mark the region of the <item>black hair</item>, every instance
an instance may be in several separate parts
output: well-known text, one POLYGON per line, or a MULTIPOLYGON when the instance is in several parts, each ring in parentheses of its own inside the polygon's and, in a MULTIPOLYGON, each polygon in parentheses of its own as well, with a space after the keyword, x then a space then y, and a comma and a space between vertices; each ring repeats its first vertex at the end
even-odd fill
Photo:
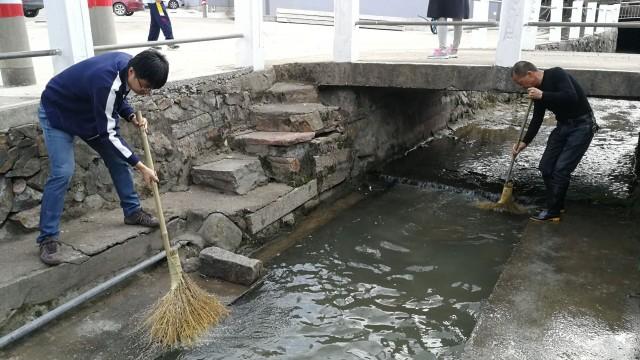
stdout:
POLYGON ((512 68, 511 74, 512 76, 521 77, 526 76, 528 72, 534 72, 538 71, 537 67, 532 63, 527 61, 517 61, 512 68))
POLYGON ((165 85, 168 77, 169 69, 169 64, 165 56, 156 50, 148 49, 138 54, 129 61, 129 67, 133 68, 138 79, 146 81, 152 89, 158 89, 165 85))

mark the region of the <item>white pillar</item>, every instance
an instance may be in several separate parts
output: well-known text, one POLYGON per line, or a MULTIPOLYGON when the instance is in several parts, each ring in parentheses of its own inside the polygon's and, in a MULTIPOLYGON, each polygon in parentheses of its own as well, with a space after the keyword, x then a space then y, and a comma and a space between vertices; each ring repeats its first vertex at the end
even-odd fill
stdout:
MULTIPOLYGON (((550 22, 562 22, 563 0, 551 0, 550 18, 550 22)), ((549 42, 559 42, 561 39, 561 27, 551 27, 549 30, 549 42)))
MULTIPOLYGON (((536 41, 537 37, 538 27, 532 26, 527 26, 524 28, 523 43, 523 50, 535 50, 536 41)), ((541 0, 527 0, 526 17, 526 22, 535 22, 539 21, 540 14, 541 0)))
POLYGON ((357 61, 359 57, 357 31, 357 27, 354 23, 359 20, 359 0, 334 0, 334 50, 333 57, 335 62, 353 62, 357 61))
POLYGON ((525 17, 526 0, 503 0, 501 9, 499 35, 496 53, 496 66, 511 67, 516 62, 520 60, 522 46, 523 28, 525 17))
MULTIPOLYGON (((600 4, 598 8, 597 15, 597 22, 599 23, 603 23, 607 22, 607 15, 609 12, 609 5, 600 4)), ((597 27, 596 26, 595 31, 596 34, 604 32, 607 29, 602 27, 597 27)))
POLYGON ((619 20, 621 8, 621 4, 617 3, 619 4, 614 4, 610 5, 611 11, 610 16, 606 18, 608 22, 617 23, 619 20))
MULTIPOLYGON (((582 21, 584 7, 584 0, 577 0, 573 2, 570 23, 581 23, 582 21)), ((576 27, 571 27, 569 34, 569 39, 576 39, 580 37, 580 28, 576 27)))
POLYGON ((49 42, 52 49, 62 49, 62 55, 52 57, 54 72, 58 73, 70 66, 94 55, 92 35, 91 31, 88 4, 86 0, 67 0, 63 1, 55 0, 44 0, 44 4, 46 11, 47 23, 49 38, 49 42))
MULTIPOLYGON (((473 21, 488 21, 489 9, 489 0, 474 0, 473 11, 473 21)), ((477 29, 473 30, 472 35, 472 41, 471 48, 485 48, 487 45, 487 27, 482 27, 477 29)))
POLYGON ((263 7, 263 1, 243 0, 234 2, 234 9, 235 15, 234 26, 237 33, 243 34, 243 38, 237 40, 237 62, 239 66, 252 67, 254 71, 260 71, 264 69, 264 55, 262 37, 263 7))
MULTIPOLYGON (((585 22, 590 23, 592 23, 596 21, 597 4, 596 2, 588 2, 587 5, 586 19, 585 22)), ((587 27, 585 28, 584 29, 584 36, 588 36, 593 35, 594 29, 593 27, 587 27)))

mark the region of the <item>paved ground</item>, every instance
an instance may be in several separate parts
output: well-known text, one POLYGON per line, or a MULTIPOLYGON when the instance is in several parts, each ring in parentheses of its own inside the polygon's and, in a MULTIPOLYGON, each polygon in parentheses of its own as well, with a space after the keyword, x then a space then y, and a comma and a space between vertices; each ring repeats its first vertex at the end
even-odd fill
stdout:
POLYGON ((480 318, 465 349, 465 359, 473 360, 478 359, 640 359, 640 270, 639 266, 640 232, 636 219, 629 219, 618 209, 595 208, 572 205, 560 224, 547 224, 529 223, 521 241, 506 266, 486 306, 482 309, 480 318))
MULTIPOLYGON (((263 26, 263 38, 267 65, 291 62, 331 61, 333 48, 333 27, 325 26, 265 22, 263 26)), ((429 60, 428 56, 437 43, 437 37, 428 31, 393 31, 362 29, 360 35, 361 61, 432 63, 441 63, 442 60, 429 60)), ((184 44, 178 51, 165 51, 171 64, 170 81, 223 72, 235 66, 235 40, 223 40, 213 42, 184 44)), ((532 60, 544 66, 564 66, 570 68, 600 68, 639 71, 640 55, 602 54, 592 54, 542 53, 524 53, 524 58, 532 60)), ((233 21, 222 18, 202 18, 200 11, 180 9, 171 11, 174 33, 176 38, 187 38, 234 33, 233 21)), ((483 50, 471 48, 471 33, 464 31, 459 58, 445 61, 457 64, 489 65, 493 63, 498 31, 490 29, 483 50)), ((148 12, 139 12, 129 17, 115 17, 118 44, 145 41, 148 29, 148 12)), ((53 72, 50 58, 34 58, 34 63, 38 85, 16 88, 0 88, 0 96, 25 96, 37 98, 53 72)), ((45 10, 38 17, 26 19, 31 48, 36 50, 49 48, 45 10)), ((546 35, 541 31, 537 42, 546 42, 546 35)), ((135 54, 142 49, 125 50, 135 54)))

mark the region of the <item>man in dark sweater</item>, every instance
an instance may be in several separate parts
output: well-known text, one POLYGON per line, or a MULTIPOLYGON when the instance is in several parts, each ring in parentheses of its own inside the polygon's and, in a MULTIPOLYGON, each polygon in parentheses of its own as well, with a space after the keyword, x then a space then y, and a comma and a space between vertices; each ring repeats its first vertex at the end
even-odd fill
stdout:
POLYGON ((537 69, 535 65, 526 61, 519 61, 513 67, 511 72, 513 81, 527 90, 527 94, 534 102, 534 110, 532 119, 525 136, 521 142, 513 146, 513 156, 517 156, 533 139, 539 131, 546 109, 550 110, 555 114, 557 126, 550 135, 539 166, 546 188, 547 208, 530 219, 538 221, 559 221, 565 206, 564 202, 571 175, 587 150, 597 129, 597 125, 591 108, 583 90, 574 78, 562 68, 556 67, 544 71, 537 69))
POLYGON ((159 225, 157 220, 142 209, 134 185, 131 168, 138 170, 147 184, 158 180, 156 173, 140 161, 120 135, 119 117, 131 122, 136 126, 146 129, 147 125, 146 119, 138 120, 126 99, 130 90, 140 95, 146 95, 165 84, 168 76, 169 65, 164 56, 155 50, 147 50, 135 56, 120 52, 109 52, 83 61, 73 65, 51 79, 42 94, 38 115, 49 157, 50 174, 45 185, 40 214, 40 234, 37 239, 40 250, 40 259, 47 265, 58 265, 61 261, 58 251, 59 226, 64 204, 64 197, 74 172, 74 138, 79 137, 100 155, 109 171, 120 200, 125 224, 155 227, 159 225))

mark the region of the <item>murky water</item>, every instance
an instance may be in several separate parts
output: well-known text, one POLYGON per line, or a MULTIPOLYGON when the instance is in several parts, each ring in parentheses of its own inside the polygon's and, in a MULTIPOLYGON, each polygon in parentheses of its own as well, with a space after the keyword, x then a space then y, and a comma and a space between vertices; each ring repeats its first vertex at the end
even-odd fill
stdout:
MULTIPOLYGON (((388 189, 369 193, 362 201, 279 255, 268 265, 270 273, 262 286, 234 306, 231 317, 208 335, 196 348, 169 355, 166 359, 456 359, 473 329, 482 301, 487 299, 526 222, 525 218, 483 211, 474 206, 479 194, 496 197, 502 186, 501 178, 508 165, 510 148, 519 130, 512 125, 522 121, 526 104, 515 107, 502 107, 478 114, 475 122, 456 131, 455 136, 436 140, 389 165, 384 172, 387 179, 399 179, 424 186, 397 185, 388 189)), ((592 101, 602 128, 575 174, 571 191, 572 199, 622 200, 630 189, 632 161, 640 118, 638 103, 597 99, 592 101)), ((525 201, 536 201, 543 188, 536 166, 553 123, 549 122, 519 160, 516 169, 517 193, 525 201)))
POLYGON ((179 355, 179 359, 253 359, 264 358, 293 359, 431 359, 459 354, 473 327, 482 300, 488 297, 523 225, 523 219, 504 215, 488 214, 472 205, 474 200, 466 195, 399 185, 387 191, 371 195, 315 233, 280 255, 269 267, 270 273, 265 284, 233 309, 233 315, 220 327, 213 332, 200 348, 179 355))

